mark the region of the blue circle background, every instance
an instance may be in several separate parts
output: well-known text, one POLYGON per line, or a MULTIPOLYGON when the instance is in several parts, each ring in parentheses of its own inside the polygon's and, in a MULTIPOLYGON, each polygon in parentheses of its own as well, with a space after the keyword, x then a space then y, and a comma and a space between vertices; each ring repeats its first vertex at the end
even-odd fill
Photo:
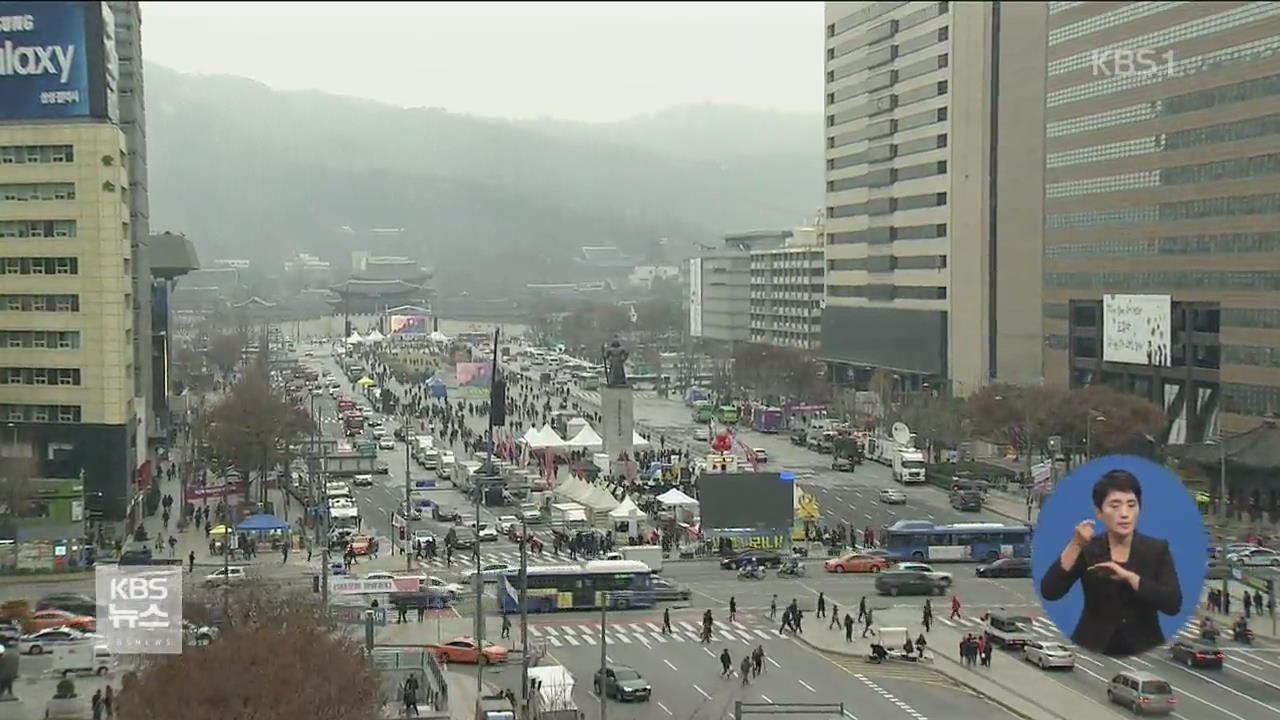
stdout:
MULTIPOLYGON (((1157 615, 1164 637, 1169 640, 1184 625, 1199 603, 1207 572, 1208 540, 1203 519, 1192 496, 1178 477, 1170 470, 1145 458, 1127 455, 1111 455, 1095 459, 1076 468, 1058 483, 1041 508, 1032 542, 1032 578, 1043 608, 1067 639, 1073 634, 1083 608, 1083 591, 1078 581, 1063 599, 1051 602, 1045 601, 1040 592, 1040 580, 1051 564, 1057 561, 1079 521, 1097 518, 1092 498, 1092 487, 1104 473, 1117 469, 1126 470, 1137 478, 1143 490, 1137 532, 1168 541, 1182 591, 1183 605, 1177 616, 1157 615)), ((1102 530, 1100 521, 1095 530, 1102 530)))

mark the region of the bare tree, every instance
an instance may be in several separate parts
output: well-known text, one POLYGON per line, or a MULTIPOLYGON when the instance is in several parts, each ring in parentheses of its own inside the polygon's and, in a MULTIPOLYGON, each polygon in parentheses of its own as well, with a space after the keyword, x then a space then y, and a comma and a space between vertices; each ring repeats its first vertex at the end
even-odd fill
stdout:
MULTIPOLYGON (((241 379, 209 415, 208 440, 217 456, 245 472, 256 471, 260 475, 287 460, 289 444, 312 431, 314 422, 307 412, 279 397, 271 387, 262 368, 256 364, 249 368, 241 379)), ((266 484, 260 483, 261 500, 265 500, 266 484)), ((246 499, 250 484, 246 483, 246 499)))
POLYGON ((35 458, 6 456, 0 458, 0 525, 8 525, 13 518, 21 516, 28 509, 33 492, 32 480, 38 472, 38 466, 35 458))
POLYGON ((209 361, 220 370, 224 377, 230 374, 241 361, 243 352, 248 342, 247 334, 240 332, 228 332, 211 337, 206 352, 209 361))
POLYGON ((368 720, 379 715, 381 680, 358 644, 337 632, 312 596, 282 594, 278 588, 250 585, 232 590, 235 600, 225 604, 234 610, 231 617, 220 616, 221 595, 198 596, 183 609, 188 619, 198 623, 221 619, 222 633, 206 647, 190 648, 180 655, 146 655, 139 671, 132 674, 119 695, 117 715, 121 720, 166 720, 178 716, 191 720, 295 720, 299 718, 325 718, 333 720, 368 720))

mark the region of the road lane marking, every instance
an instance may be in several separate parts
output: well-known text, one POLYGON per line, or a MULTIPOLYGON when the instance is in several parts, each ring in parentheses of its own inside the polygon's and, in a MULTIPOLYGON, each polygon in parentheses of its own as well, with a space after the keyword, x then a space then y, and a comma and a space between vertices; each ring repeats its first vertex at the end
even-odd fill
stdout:
POLYGON ((717 657, 712 651, 704 646, 702 649, 710 656, 713 657, 717 657))
POLYGON ((553 646, 558 647, 562 647, 562 643, 559 638, 555 637, 549 637, 548 640, 553 646))
POLYGON ((872 520, 872 516, 870 514, 866 513, 864 513, 864 517, 868 520, 872 520))
POLYGON ((652 647, 646 638, 641 634, 637 632, 636 637, 641 644, 645 645, 647 649, 652 649, 652 647))
POLYGON ((664 659, 663 658, 663 662, 669 666, 672 670, 678 672, 678 668, 668 660, 664 659))
POLYGON ((798 680, 799 684, 800 684, 812 693, 816 693, 816 691, 813 687, 809 685, 803 680, 798 680))
POLYGON ((770 663, 776 667, 780 669, 781 665, 770 657, 766 657, 766 660, 770 663))
POLYGON ((674 716, 674 713, 666 707, 663 703, 659 701, 655 701, 658 706, 665 712, 670 716, 674 716))
POLYGON ((761 699, 765 702, 769 704, 774 704, 773 702, 768 696, 761 694, 761 699))
POLYGON ((1220 688, 1256 704, 1273 713, 1280 715, 1280 708, 1275 708, 1248 695, 1240 692, 1209 677, 1205 674, 1200 672, 1196 672, 1181 666, 1176 666, 1183 671, 1200 678, 1220 688))
POLYGON ((613 664, 612 663, 614 662, 610 656, 606 654, 605 658, 607 663, 613 664))
POLYGON ((580 646, 578 640, 571 635, 567 635, 565 639, 568 643, 574 646, 580 646))
POLYGON ((852 504, 848 504, 847 507, 851 510, 856 510, 855 506, 852 504))
POLYGON ((693 683, 692 687, 707 700, 711 700, 711 696, 702 689, 697 685, 693 683))

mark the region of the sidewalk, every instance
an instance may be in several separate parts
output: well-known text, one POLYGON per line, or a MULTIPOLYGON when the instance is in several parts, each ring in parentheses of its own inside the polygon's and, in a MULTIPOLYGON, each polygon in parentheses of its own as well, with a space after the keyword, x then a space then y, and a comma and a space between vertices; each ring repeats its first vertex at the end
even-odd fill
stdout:
MULTIPOLYGON (((1234 580, 1226 580, 1230 599, 1229 614, 1208 610, 1207 599, 1208 593, 1212 588, 1221 590, 1224 580, 1206 580, 1196 612, 1196 616, 1212 618, 1224 634, 1229 638, 1230 629, 1235 620, 1244 616, 1243 592, 1247 589, 1244 584, 1234 580)), ((1253 612, 1249 620, 1249 627, 1254 633, 1257 640, 1272 643, 1280 643, 1280 629, 1277 622, 1280 618, 1266 612, 1253 612)), ((1253 591, 1248 587, 1251 596, 1253 591)))
MULTIPOLYGON (((926 665, 984 698, 999 705, 1015 715, 1033 720, 1075 720, 1079 715, 1075 710, 1083 698, 1059 683, 1046 680, 1042 672, 1005 651, 996 651, 991 668, 968 668, 958 660, 957 651, 963 634, 938 622, 926 636, 933 662, 926 665)), ((801 643, 822 652, 864 659, 869 654, 871 639, 860 640, 861 626, 854 626, 854 641, 846 644, 842 631, 828 630, 820 624, 796 639, 801 643)), ((919 611, 913 608, 890 608, 876 611, 876 627, 906 627, 913 638, 921 632, 919 611)), ((1089 717, 1095 720, 1119 720, 1120 716, 1101 704, 1089 707, 1089 717)))

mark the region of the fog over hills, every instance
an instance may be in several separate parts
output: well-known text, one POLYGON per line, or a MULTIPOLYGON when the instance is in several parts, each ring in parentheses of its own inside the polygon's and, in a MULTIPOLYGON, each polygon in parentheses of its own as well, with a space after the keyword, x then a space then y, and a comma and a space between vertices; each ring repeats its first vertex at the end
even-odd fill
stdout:
POLYGON ((246 78, 181 74, 152 63, 147 66, 148 141, 152 228, 182 231, 195 241, 205 262, 224 256, 276 261, 302 251, 341 263, 356 246, 335 228, 405 228, 410 251, 440 271, 442 286, 482 288, 493 284, 570 279, 576 270, 567 259, 583 245, 616 245, 644 259, 663 260, 657 240, 666 236, 676 254, 696 241, 713 242, 726 231, 791 226, 812 215, 822 202, 821 116, 712 105, 681 106, 615 123, 593 124, 544 119, 520 121, 469 116, 440 109, 404 109, 370 101, 315 92, 283 92, 246 78), (477 277, 482 266, 493 272, 487 283, 477 277))

